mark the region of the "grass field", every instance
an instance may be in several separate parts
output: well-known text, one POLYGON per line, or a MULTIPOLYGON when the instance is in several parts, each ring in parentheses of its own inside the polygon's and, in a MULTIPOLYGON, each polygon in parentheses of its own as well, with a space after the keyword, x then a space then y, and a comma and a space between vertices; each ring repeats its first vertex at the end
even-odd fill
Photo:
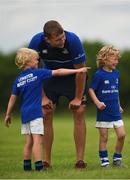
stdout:
MULTIPOLYGON (((79 171, 74 169, 75 157, 75 150, 73 138, 73 123, 69 114, 62 114, 60 115, 55 115, 54 124, 55 134, 55 138, 53 146, 52 161, 53 166, 52 170, 44 172, 34 172, 36 171, 28 172, 24 172, 22 169, 22 154, 24 142, 24 138, 20 133, 20 123, 18 118, 14 118, 11 127, 9 128, 4 127, 2 120, 2 118, 0 122, 0 179, 129 179, 130 177, 130 135, 129 137, 130 131, 130 124, 129 120, 126 115, 125 119, 124 117, 125 122, 125 126, 127 135, 126 137, 125 144, 123 152, 123 158, 124 162, 129 168, 113 168, 111 164, 109 168, 101 168, 98 155, 98 132, 95 127, 95 119, 93 116, 89 116, 86 120, 87 124, 87 138, 85 156, 85 160, 88 164, 87 169, 79 171)), ((109 133, 108 149, 110 162, 112 162, 112 155, 114 151, 115 139, 115 135, 114 130, 110 130, 109 133)))

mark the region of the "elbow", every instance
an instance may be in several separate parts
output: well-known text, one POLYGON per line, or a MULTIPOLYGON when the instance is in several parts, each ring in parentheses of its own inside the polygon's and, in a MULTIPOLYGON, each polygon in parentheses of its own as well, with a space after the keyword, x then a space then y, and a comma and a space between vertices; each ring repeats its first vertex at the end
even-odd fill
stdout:
POLYGON ((57 69, 56 72, 56 76, 60 76, 61 72, 61 69, 57 69))
POLYGON ((91 93, 92 89, 90 87, 88 90, 89 95, 91 95, 91 93))
POLYGON ((52 73, 53 76, 60 76, 61 72, 61 69, 55 69, 57 70, 53 70, 52 73))

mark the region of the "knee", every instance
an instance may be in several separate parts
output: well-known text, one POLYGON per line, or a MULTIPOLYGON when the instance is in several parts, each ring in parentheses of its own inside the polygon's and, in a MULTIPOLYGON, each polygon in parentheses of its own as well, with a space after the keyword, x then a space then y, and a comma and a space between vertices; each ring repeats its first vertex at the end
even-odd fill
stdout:
POLYGON ((84 110, 80 108, 77 110, 77 115, 78 117, 82 117, 84 113, 84 110))
POLYGON ((43 113, 45 117, 49 117, 53 115, 53 109, 49 108, 51 109, 47 109, 43 108, 43 113))
POLYGON ((28 149, 31 149, 33 145, 33 142, 31 141, 28 142, 28 140, 25 145, 28 149))
POLYGON ((107 143, 108 139, 107 135, 102 135, 101 137, 101 141, 104 143, 107 143))
POLYGON ((85 113, 86 107, 85 105, 81 105, 77 110, 77 114, 81 116, 82 115, 85 113))
POLYGON ((123 133, 118 136, 118 140, 121 141, 123 141, 125 139, 126 135, 125 131, 124 133, 123 133))
POLYGON ((44 118, 44 122, 43 120, 44 124, 44 127, 47 128, 51 128, 52 126, 53 117, 53 113, 54 113, 52 109, 44 109, 44 114, 43 112, 44 118))
POLYGON ((85 106, 81 105, 80 107, 73 110, 72 109, 73 116, 79 118, 77 119, 82 119, 85 115, 85 106))

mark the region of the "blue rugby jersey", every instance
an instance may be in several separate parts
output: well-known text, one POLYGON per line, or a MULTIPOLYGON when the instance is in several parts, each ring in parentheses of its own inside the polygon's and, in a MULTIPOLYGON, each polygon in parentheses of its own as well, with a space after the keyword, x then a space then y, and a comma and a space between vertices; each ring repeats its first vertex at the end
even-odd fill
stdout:
POLYGON ((97 97, 100 101, 105 103, 106 104, 106 108, 103 110, 101 110, 97 109, 97 121, 104 121, 109 122, 119 120, 121 119, 121 114, 119 108, 120 108, 119 103, 119 89, 118 91, 119 85, 119 71, 115 70, 111 71, 113 72, 108 72, 102 69, 100 69, 94 74, 93 78, 92 83, 91 82, 90 88, 94 89, 95 92, 97 97))
POLYGON ((40 69, 30 68, 21 72, 20 74, 13 83, 12 94, 17 96, 20 95, 21 95, 21 119, 23 124, 40 117, 43 117, 42 108, 42 84, 44 79, 49 78, 52 76, 52 71, 50 70, 44 69, 40 69))
POLYGON ((73 65, 75 64, 79 64, 85 62, 86 58, 84 49, 80 40, 78 37, 78 36, 71 32, 65 31, 66 40, 65 43, 64 48, 55 48, 50 46, 44 39, 44 33, 42 32, 35 35, 32 39, 29 45, 29 48, 36 50, 40 55, 40 57, 44 63, 46 67, 50 69, 65 68, 74 68, 73 65))

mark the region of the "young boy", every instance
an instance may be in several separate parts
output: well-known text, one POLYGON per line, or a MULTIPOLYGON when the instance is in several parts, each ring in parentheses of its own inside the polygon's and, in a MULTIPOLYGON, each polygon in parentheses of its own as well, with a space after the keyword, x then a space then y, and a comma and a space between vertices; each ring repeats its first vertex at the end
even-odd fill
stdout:
POLYGON ((125 132, 121 114, 123 110, 122 109, 120 105, 119 98, 119 73, 117 69, 116 71, 116 67, 118 63, 120 55, 119 50, 115 48, 112 46, 104 46, 99 52, 97 56, 97 64, 99 68, 94 75, 92 82, 89 89, 89 93, 93 101, 97 108, 97 119, 96 126, 99 130, 100 139, 99 140, 99 154, 101 162, 101 166, 104 167, 109 166, 109 162, 107 149, 108 133, 108 129, 113 127, 115 131, 117 136, 117 140, 115 149, 115 153, 113 155, 113 165, 116 166, 122 166, 122 155, 121 153, 123 148, 125 136, 125 132))
POLYGON ((86 67, 78 69, 59 69, 55 70, 43 69, 38 69, 38 60, 39 56, 37 52, 31 49, 26 48, 22 48, 18 50, 16 57, 15 62, 18 67, 23 70, 20 74, 16 79, 13 85, 11 97, 10 97, 9 101, 5 118, 5 124, 8 128, 11 123, 11 113, 18 95, 21 95, 22 102, 21 107, 21 120, 22 122, 21 133, 25 135, 26 143, 24 147, 24 170, 30 170, 32 169, 31 164, 31 153, 32 151, 34 157, 35 163, 35 170, 42 170, 46 169, 43 166, 41 154, 41 142, 42 142, 41 138, 44 133, 43 121, 42 104, 42 83, 44 79, 49 78, 53 76, 60 76, 72 74, 77 73, 84 73, 88 72, 86 67))

